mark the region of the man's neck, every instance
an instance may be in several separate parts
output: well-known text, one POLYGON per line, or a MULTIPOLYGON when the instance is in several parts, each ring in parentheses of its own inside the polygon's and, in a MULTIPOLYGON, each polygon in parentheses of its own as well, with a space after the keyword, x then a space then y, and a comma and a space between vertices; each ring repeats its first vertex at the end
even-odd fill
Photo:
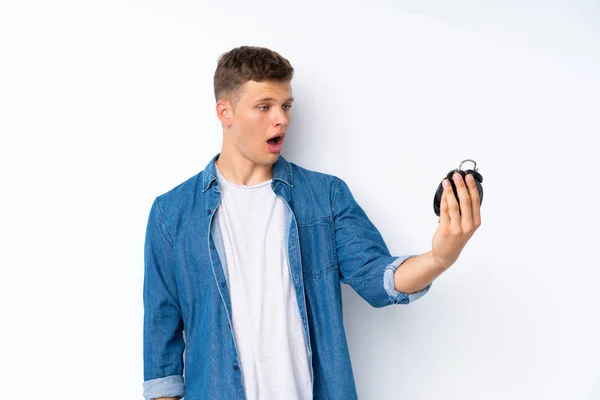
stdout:
POLYGON ((247 158, 241 156, 237 157, 230 157, 222 152, 216 161, 216 165, 221 173, 228 181, 240 186, 252 186, 266 181, 273 178, 273 165, 265 166, 255 163, 247 158))

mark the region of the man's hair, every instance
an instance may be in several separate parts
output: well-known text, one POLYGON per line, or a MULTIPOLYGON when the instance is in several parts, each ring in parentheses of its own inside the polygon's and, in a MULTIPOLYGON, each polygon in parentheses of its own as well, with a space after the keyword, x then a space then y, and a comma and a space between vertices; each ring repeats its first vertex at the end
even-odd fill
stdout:
POLYGON ((224 53, 219 57, 216 70, 214 76, 214 93, 216 102, 221 99, 227 100, 235 106, 239 98, 242 85, 250 80, 260 82, 268 80, 280 82, 290 82, 293 76, 294 70, 289 61, 278 53, 267 48, 255 46, 241 46, 224 53))

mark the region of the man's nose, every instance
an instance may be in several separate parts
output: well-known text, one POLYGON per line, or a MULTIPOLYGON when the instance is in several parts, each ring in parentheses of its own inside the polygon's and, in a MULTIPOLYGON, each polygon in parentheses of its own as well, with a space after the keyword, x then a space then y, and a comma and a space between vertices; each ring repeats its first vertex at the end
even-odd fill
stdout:
POLYGON ((275 120, 275 124, 278 125, 285 125, 289 124, 290 118, 286 113, 285 109, 280 108, 276 110, 275 120))

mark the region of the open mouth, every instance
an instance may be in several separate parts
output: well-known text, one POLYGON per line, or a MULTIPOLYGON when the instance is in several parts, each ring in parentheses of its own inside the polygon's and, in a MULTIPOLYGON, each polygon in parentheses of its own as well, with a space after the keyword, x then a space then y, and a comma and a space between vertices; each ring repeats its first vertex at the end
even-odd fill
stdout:
POLYGON ((279 144, 280 140, 281 140, 281 136, 277 136, 277 137, 272 138, 267 141, 268 143, 272 145, 276 145, 279 144))

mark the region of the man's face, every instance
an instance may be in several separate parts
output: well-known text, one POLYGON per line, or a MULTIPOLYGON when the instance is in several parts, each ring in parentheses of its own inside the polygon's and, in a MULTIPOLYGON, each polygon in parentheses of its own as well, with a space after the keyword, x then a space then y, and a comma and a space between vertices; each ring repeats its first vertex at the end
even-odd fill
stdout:
POLYGON ((277 160, 292 114, 291 108, 293 100, 291 82, 262 81, 264 82, 248 81, 242 86, 240 95, 234 111, 232 105, 228 105, 230 118, 224 123, 225 135, 224 139, 229 150, 258 164, 266 166, 273 164, 277 160), (278 141, 279 147, 269 144, 268 139, 277 135, 281 135, 278 141))

